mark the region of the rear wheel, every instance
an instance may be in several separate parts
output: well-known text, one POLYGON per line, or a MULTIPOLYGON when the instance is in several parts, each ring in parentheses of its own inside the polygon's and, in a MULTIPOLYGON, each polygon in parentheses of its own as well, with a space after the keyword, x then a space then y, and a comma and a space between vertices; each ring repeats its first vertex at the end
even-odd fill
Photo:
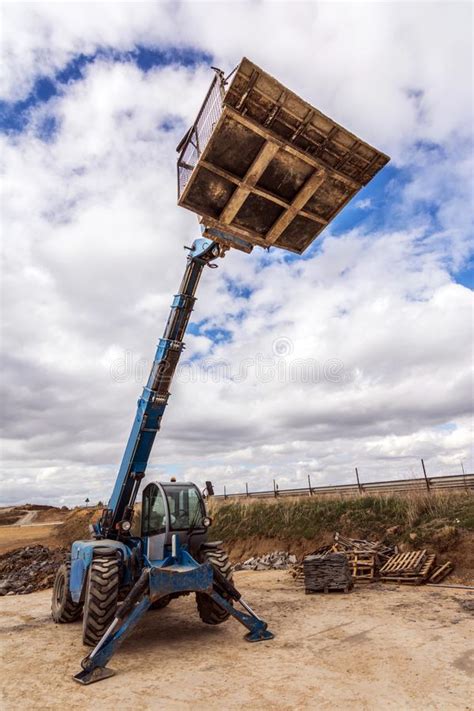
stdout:
POLYGON ((115 551, 113 555, 101 555, 94 557, 90 566, 84 605, 83 622, 83 643, 89 646, 95 646, 108 628, 115 616, 117 608, 120 579, 120 567, 115 551))
MULTIPOLYGON (((218 625, 228 619, 229 613, 221 608, 214 600, 204 593, 196 593, 196 599, 199 616, 204 623, 212 625, 218 625)), ((215 568, 228 580, 232 583, 232 568, 226 552, 219 548, 205 549, 201 554, 200 559, 202 563, 209 562, 215 568)), ((222 594, 226 600, 230 600, 227 594, 222 594)))
POLYGON ((70 623, 76 621, 81 615, 83 605, 81 602, 75 603, 72 599, 69 586, 70 580, 70 561, 68 560, 59 567, 55 578, 52 597, 51 614, 55 623, 70 623))

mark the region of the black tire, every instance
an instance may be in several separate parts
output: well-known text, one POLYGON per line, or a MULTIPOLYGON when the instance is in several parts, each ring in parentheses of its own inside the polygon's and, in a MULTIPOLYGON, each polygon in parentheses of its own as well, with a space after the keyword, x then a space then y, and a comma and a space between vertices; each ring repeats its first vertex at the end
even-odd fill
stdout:
MULTIPOLYGON (((220 624, 228 619, 230 614, 221 608, 214 600, 204 593, 196 593, 196 599, 199 616, 204 623, 212 625, 216 625, 220 624)), ((226 552, 219 548, 214 548, 210 549, 206 549, 200 554, 200 563, 209 562, 215 568, 228 580, 232 583, 232 568, 226 552)), ((230 600, 227 594, 224 594, 225 599, 230 600)))
POLYGON ((117 610, 118 597, 120 580, 120 565, 116 555, 99 555, 93 558, 89 571, 85 599, 83 617, 83 644, 94 647, 100 640, 114 618, 117 610))
POLYGON ((151 604, 149 609, 153 610, 162 609, 166 607, 171 601, 171 595, 167 595, 157 600, 151 604))
POLYGON ((76 603, 72 600, 69 588, 71 561, 67 561, 58 568, 54 583, 52 596, 51 613, 53 619, 55 623, 70 623, 76 621, 81 615, 83 606, 82 602, 76 603))

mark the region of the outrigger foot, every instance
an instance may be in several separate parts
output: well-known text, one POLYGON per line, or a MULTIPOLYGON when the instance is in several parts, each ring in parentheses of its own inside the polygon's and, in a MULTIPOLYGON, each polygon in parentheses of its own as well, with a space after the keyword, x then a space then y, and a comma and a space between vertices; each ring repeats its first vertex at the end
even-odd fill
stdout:
POLYGON ((261 641, 270 640, 274 638, 274 634, 269 631, 265 629, 266 630, 258 630, 248 633, 244 635, 244 639, 249 642, 256 642, 261 641))
POLYGON ((107 667, 94 667, 90 670, 84 669, 72 677, 77 682, 84 685, 88 685, 93 683, 110 677, 115 675, 115 671, 107 667))

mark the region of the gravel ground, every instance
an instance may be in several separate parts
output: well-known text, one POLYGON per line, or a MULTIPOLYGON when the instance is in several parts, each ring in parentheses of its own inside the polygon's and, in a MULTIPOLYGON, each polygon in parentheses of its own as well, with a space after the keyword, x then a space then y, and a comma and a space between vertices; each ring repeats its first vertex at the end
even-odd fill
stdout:
POLYGON ((111 711, 129 707, 152 711, 246 709, 270 710, 327 709, 371 709, 461 711, 472 710, 474 617, 472 611, 473 593, 457 590, 385 586, 359 587, 349 594, 305 595, 284 571, 252 572, 242 571, 235 574, 236 583, 250 604, 266 619, 276 636, 273 641, 251 645, 242 640, 243 628, 232 620, 216 628, 201 624, 191 596, 175 601, 167 609, 149 612, 138 630, 126 641, 109 665, 118 673, 110 679, 84 688, 74 683, 70 676, 80 669, 80 660, 86 650, 82 645, 80 623, 54 626, 49 615, 50 591, 0 598, 0 627, 3 655, 3 709, 111 711))

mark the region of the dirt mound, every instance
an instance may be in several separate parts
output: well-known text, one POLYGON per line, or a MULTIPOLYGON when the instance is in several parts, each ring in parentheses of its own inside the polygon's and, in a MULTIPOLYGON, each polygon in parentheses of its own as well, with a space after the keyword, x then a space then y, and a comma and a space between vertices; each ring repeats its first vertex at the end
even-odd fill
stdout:
POLYGON ((13 525, 23 517, 29 511, 24 507, 13 507, 0 510, 0 526, 6 526, 13 525))
POLYGON ((0 526, 10 526, 16 524, 26 512, 12 512, 10 513, 6 513, 0 514, 0 526))
POLYGON ((25 594, 51 587, 58 567, 64 560, 66 555, 66 549, 51 549, 41 545, 34 545, 12 551, 0 556, 0 595, 25 594))
POLYGON ((29 526, 33 523, 55 522, 64 519, 69 510, 65 507, 59 508, 60 507, 32 504, 26 504, 21 506, 7 507, 0 509, 0 526, 8 526, 22 523, 21 520, 28 514, 30 514, 29 526))
POLYGON ((96 522, 100 517, 101 509, 95 508, 83 508, 76 509, 67 514, 62 523, 58 525, 55 531, 55 538, 58 545, 64 546, 68 546, 76 540, 89 539, 90 537, 89 525, 96 522))

